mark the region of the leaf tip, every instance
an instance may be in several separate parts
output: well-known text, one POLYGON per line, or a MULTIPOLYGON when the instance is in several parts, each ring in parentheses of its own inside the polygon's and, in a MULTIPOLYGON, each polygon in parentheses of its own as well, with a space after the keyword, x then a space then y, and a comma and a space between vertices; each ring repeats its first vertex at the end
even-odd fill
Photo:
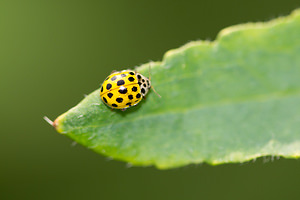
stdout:
POLYGON ((57 132, 62 133, 63 133, 62 126, 62 120, 65 114, 63 114, 61 115, 55 119, 52 125, 56 130, 57 132))
POLYGON ((60 122, 63 115, 62 115, 60 116, 56 119, 55 120, 55 121, 50 120, 47 116, 44 116, 43 119, 49 124, 56 129, 59 133, 63 133, 63 129, 62 131, 61 126, 58 126, 62 123, 60 122))
POLYGON ((54 122, 51 120, 46 116, 44 116, 43 119, 49 124, 56 129, 59 133, 63 133, 62 129, 58 126, 62 123, 59 123, 60 119, 58 119, 62 117, 60 115, 54 122))

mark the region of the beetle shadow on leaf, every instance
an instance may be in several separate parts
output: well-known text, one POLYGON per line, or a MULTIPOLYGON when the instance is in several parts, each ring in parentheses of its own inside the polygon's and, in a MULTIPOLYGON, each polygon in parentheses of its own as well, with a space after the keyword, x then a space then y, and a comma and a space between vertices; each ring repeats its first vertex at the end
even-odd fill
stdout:
POLYGON ((116 112, 117 114, 123 116, 121 117, 125 117, 129 114, 134 112, 138 112, 136 111, 138 110, 142 107, 145 102, 146 104, 146 98, 143 99, 143 100, 139 102, 136 106, 133 106, 128 108, 124 111, 117 109, 115 109, 111 112, 116 112))

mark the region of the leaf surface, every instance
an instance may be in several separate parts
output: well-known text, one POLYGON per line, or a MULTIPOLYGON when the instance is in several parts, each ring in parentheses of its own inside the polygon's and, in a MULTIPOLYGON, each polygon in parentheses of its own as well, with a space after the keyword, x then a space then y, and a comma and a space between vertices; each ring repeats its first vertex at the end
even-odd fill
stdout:
MULTIPOLYGON (((154 165, 161 169, 173 168, 193 163, 205 162, 213 165, 232 162, 244 162, 262 156, 270 155, 291 158, 296 158, 300 156, 300 10, 296 10, 290 16, 280 18, 264 23, 251 23, 235 26, 222 30, 215 41, 198 41, 189 43, 177 49, 167 52, 162 62, 151 63, 151 80, 153 85, 162 98, 158 98, 152 90, 144 101, 124 112, 117 110, 112 110, 103 104, 99 96, 99 89, 90 94, 80 103, 56 119, 54 125, 58 132, 66 135, 81 144, 101 154, 136 165, 143 166, 154 165)), ((135 69, 142 74, 147 75, 150 62, 135 69)))

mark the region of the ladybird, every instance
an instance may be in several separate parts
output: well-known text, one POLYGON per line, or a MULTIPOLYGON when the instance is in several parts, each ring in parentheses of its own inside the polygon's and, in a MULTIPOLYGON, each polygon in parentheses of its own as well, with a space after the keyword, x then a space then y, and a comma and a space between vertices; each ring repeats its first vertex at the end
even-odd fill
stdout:
POLYGON ((132 106, 136 105, 146 96, 150 89, 151 85, 150 78, 148 78, 139 73, 132 70, 125 70, 119 71, 114 72, 107 77, 104 81, 101 87, 100 92, 100 96, 103 102, 108 106, 114 109, 122 109, 123 111, 132 106))

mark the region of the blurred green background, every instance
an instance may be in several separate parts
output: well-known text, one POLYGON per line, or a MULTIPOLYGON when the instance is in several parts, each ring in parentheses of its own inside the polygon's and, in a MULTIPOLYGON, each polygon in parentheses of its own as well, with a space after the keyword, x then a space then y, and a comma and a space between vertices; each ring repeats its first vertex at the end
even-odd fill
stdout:
POLYGON ((98 88, 105 77, 114 69, 118 70, 133 67, 152 60, 159 61, 167 50, 178 47, 189 41, 201 39, 214 40, 219 30, 227 26, 252 21, 266 21, 276 17, 289 14, 293 9, 300 7, 300 0, 264 0, 190 1, 163 0, 141 1, 98 1, 94 0, 78 1, 54 0, 50 1, 36 0, 21 1, 7 0, 0 0, 0 86, 1 90, 0 179, 0 199, 146 199, 299 199, 300 173, 300 160, 262 158, 254 162, 213 166, 202 164, 164 171, 160 171, 152 167, 128 167, 126 163, 110 160, 79 145, 73 145, 71 140, 59 134, 41 118, 45 115, 53 119, 75 105, 87 94, 98 88))

